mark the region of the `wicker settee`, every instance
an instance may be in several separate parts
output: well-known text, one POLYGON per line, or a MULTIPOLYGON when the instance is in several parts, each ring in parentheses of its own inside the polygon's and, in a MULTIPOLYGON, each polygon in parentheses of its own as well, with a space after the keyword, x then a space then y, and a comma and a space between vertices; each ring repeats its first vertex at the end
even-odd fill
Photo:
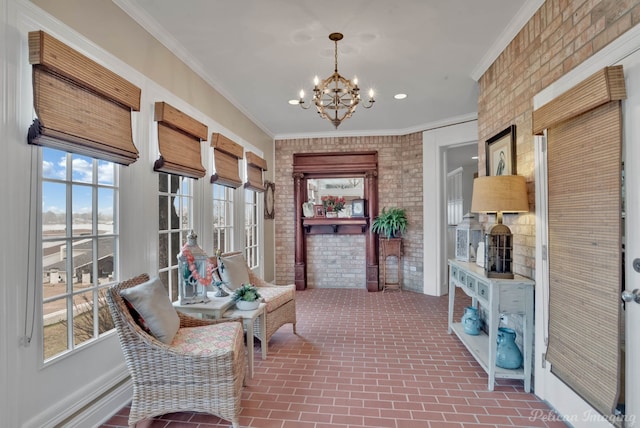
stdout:
MULTIPOLYGON (((295 285, 278 285, 267 282, 253 273, 249 268, 241 252, 229 252, 219 256, 217 262, 218 266, 217 273, 224 282, 231 286, 237 286, 244 282, 248 282, 258 287, 264 303, 266 303, 265 317, 266 329, 266 343, 268 343, 274 333, 285 324, 292 324, 292 331, 296 335, 296 322, 295 285), (234 267, 237 272, 231 278, 228 274, 233 273, 234 267)), ((260 325, 255 325, 254 334, 262 341, 260 325)), ((260 323, 260 317, 255 322, 260 323)))
MULTIPOLYGON (((236 319, 208 320, 194 318, 178 312, 179 328, 173 337, 162 341, 145 331, 135 310, 128 298, 122 297, 128 289, 151 282, 149 276, 144 274, 108 288, 107 299, 133 385, 133 397, 128 422, 131 427, 141 420, 168 413, 183 411, 192 411, 209 413, 232 422, 233 427, 239 427, 241 393, 244 382, 246 365, 242 323, 236 319)), ((169 302, 169 310, 175 311, 169 302)))

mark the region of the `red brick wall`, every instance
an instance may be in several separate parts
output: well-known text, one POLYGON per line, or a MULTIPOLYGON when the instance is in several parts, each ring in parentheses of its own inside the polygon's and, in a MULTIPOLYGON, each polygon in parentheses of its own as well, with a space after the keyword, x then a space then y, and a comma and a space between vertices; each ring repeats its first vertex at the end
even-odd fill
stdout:
MULTIPOLYGON (((409 224, 408 232, 404 237, 403 286, 407 289, 423 292, 423 213, 422 132, 401 136, 355 137, 279 140, 275 141, 275 174, 276 190, 275 194, 276 206, 275 224, 276 254, 276 284, 292 283, 294 279, 294 217, 292 165, 294 153, 317 152, 340 152, 374 150, 378 152, 378 180, 379 208, 397 206, 407 209, 409 224)), ((307 239, 308 257, 318 258, 308 265, 308 285, 317 287, 336 286, 341 283, 365 289, 364 237, 338 237, 330 235, 319 235, 307 239), (362 265, 362 272, 354 272, 354 266, 362 265), (326 273, 321 274, 321 269, 327 269, 326 273)))
POLYGON ((480 174, 484 176, 484 141, 512 124, 516 124, 517 146, 517 173, 526 177, 529 184, 530 213, 518 215, 505 215, 504 222, 510 226, 514 234, 516 272, 528 277, 534 277, 535 249, 534 141, 532 130, 533 97, 539 92, 634 26, 640 21, 640 0, 574 0, 547 0, 486 72, 479 81, 478 124, 479 134, 480 174))

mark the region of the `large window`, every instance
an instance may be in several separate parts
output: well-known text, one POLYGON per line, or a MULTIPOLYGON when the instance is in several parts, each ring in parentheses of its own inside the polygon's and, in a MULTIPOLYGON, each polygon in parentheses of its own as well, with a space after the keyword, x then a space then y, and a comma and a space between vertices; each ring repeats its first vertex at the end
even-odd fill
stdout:
POLYGON ((234 247, 233 243, 234 207, 234 199, 233 197, 234 189, 213 183, 213 247, 215 251, 219 250, 224 253, 225 252, 233 251, 234 247))
POLYGON ((158 173, 159 185, 159 277, 167 288, 168 293, 172 300, 177 300, 179 291, 178 282, 178 265, 177 256, 190 231, 193 227, 193 191, 194 179, 171 174, 158 173))
POLYGON ((45 360, 73 350, 84 343, 94 340, 101 334, 114 328, 105 300, 105 288, 117 279, 118 253, 118 220, 117 216, 118 190, 116 164, 48 148, 41 148, 41 227, 43 322, 43 347, 45 360))
POLYGON ((263 194, 252 190, 245 190, 245 241, 244 245, 245 256, 247 263, 250 268, 254 268, 258 267, 259 263, 258 220, 258 205, 259 197, 263 194))

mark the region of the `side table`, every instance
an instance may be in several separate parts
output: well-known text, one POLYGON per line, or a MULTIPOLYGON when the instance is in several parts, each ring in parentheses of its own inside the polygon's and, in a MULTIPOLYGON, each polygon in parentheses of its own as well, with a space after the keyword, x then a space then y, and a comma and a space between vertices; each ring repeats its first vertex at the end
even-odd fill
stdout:
MULTIPOLYGON (((222 318, 242 318, 243 324, 246 330, 246 336, 249 359, 249 377, 253 378, 254 356, 254 323, 257 322, 261 331, 261 337, 266 339, 266 324, 264 316, 266 304, 262 302, 256 310, 240 310, 234 307, 233 307, 222 314, 222 318)), ((261 338, 262 359, 265 360, 267 357, 267 341, 261 338)))
POLYGON ((233 306, 234 304, 230 297, 212 297, 213 293, 208 293, 209 301, 210 302, 204 303, 180 304, 179 300, 172 303, 174 307, 184 313, 191 314, 200 314, 207 315, 215 319, 220 319, 223 313, 233 306))

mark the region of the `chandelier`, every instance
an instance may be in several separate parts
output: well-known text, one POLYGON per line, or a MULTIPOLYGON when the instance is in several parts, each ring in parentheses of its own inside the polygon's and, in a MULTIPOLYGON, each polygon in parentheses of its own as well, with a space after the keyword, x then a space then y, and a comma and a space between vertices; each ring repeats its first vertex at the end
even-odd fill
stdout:
MULTIPOLYGON (((357 105, 361 103, 357 78, 354 77, 353 81, 346 79, 338 73, 338 41, 342 40, 344 34, 338 33, 331 33, 328 38, 335 43, 335 66, 334 73, 326 79, 320 81, 317 76, 314 79, 313 97, 312 101, 321 117, 330 121, 337 129, 343 120, 349 118, 355 111, 357 105)), ((305 110, 311 107, 311 104, 306 104, 304 98, 304 91, 300 90, 298 104, 305 110)), ((371 108, 375 102, 373 90, 370 90, 368 103, 362 103, 364 108, 371 108)))

